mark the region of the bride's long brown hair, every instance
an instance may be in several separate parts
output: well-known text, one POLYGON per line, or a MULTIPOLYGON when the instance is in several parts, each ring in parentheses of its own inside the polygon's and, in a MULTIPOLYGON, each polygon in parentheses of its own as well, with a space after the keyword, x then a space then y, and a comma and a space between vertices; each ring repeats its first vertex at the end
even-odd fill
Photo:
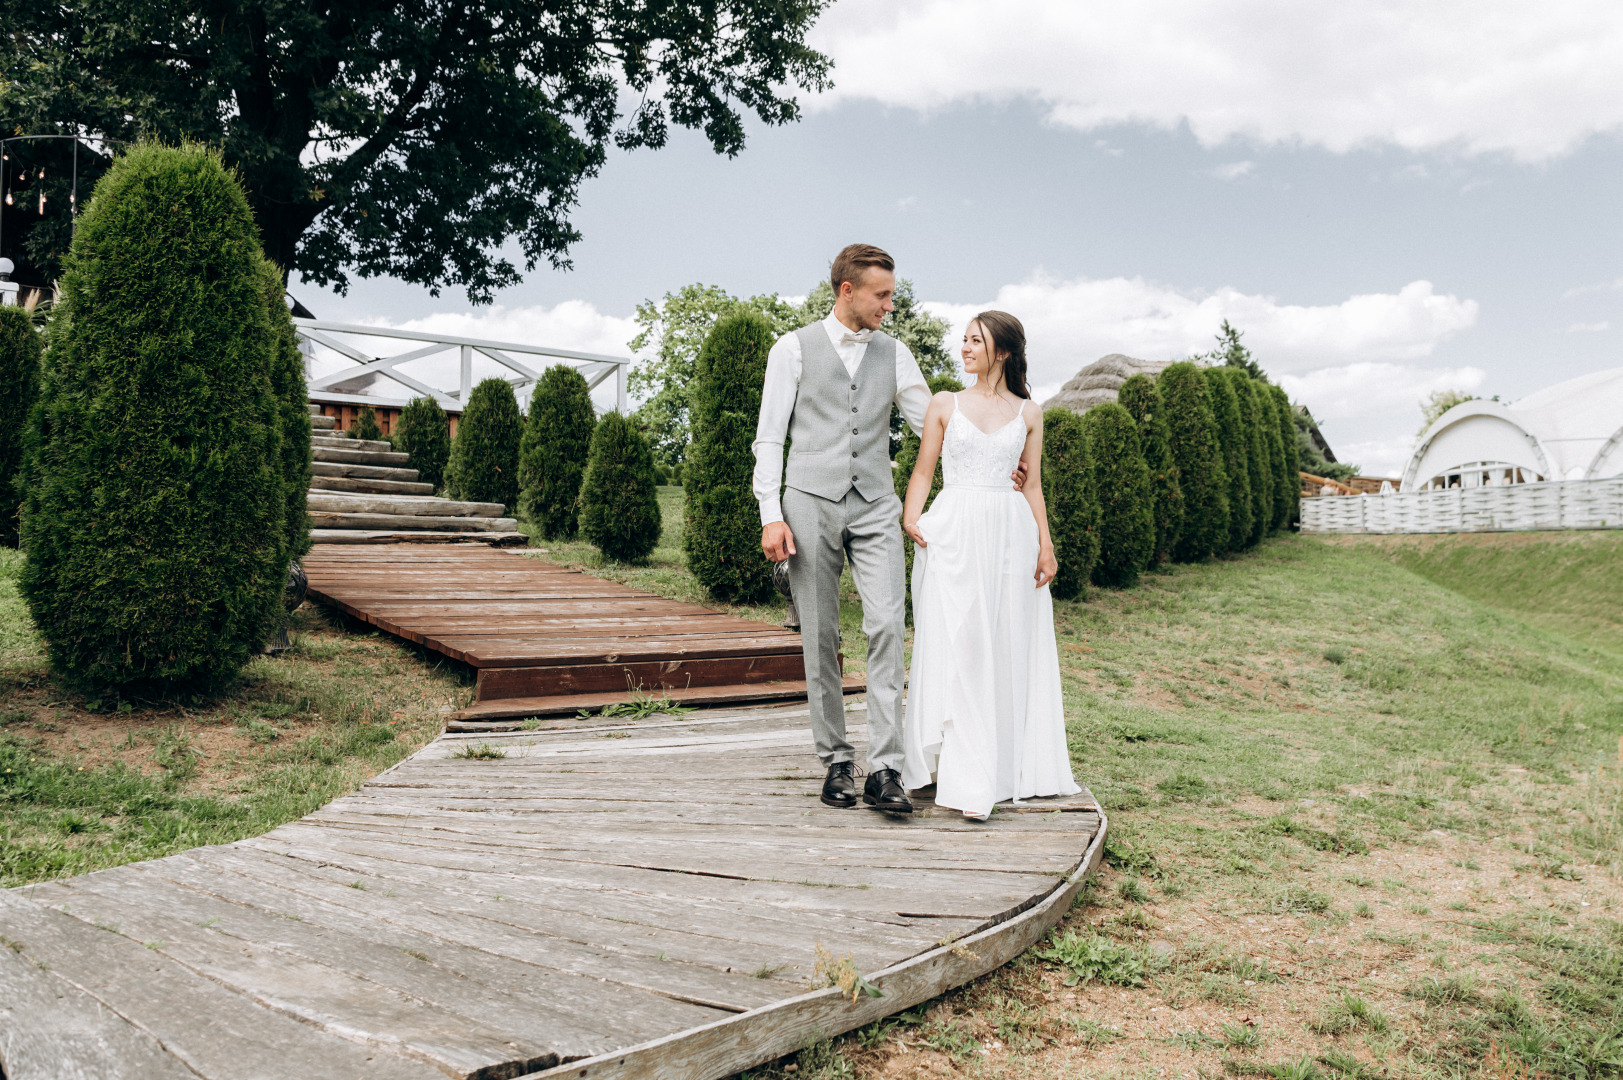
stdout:
POLYGON ((978 323, 989 338, 991 359, 995 361, 999 354, 1006 354, 1003 364, 1003 379, 1007 388, 1018 397, 1028 400, 1030 396, 1027 379, 1026 337, 1022 323, 1012 315, 998 310, 988 310, 977 315, 972 322, 978 323))

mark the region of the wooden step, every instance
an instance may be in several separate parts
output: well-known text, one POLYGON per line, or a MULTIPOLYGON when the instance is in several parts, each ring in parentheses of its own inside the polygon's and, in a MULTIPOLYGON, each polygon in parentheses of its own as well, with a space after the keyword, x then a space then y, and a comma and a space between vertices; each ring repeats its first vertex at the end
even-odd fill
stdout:
POLYGON ((452 532, 517 532, 517 520, 512 518, 425 516, 365 513, 346 513, 311 510, 310 515, 312 528, 327 529, 389 530, 394 531, 428 530, 452 532))
POLYGON ((311 528, 312 543, 320 545, 461 544, 481 544, 494 547, 523 547, 528 545, 528 538, 523 532, 460 532, 425 530, 400 531, 396 530, 374 530, 343 528, 311 528))
POLYGON ((313 491, 308 494, 308 508, 312 511, 357 514, 378 514, 417 517, 501 518, 505 511, 504 504, 477 502, 464 502, 438 498, 432 495, 414 495, 347 493, 313 491))
POLYGON ((323 446, 312 446, 313 461, 343 464, 382 466, 400 468, 409 467, 409 455, 402 453, 356 450, 323 446))
POLYGON ((311 492, 319 491, 411 495, 434 495, 434 485, 425 482, 325 476, 312 476, 310 487, 311 492))
POLYGON ((801 651, 792 652, 628 663, 554 664, 543 666, 480 667, 476 685, 475 700, 595 693, 639 691, 652 692, 682 688, 804 680, 804 665, 801 651))
POLYGON ((352 438, 342 434, 332 435, 312 434, 312 448, 342 449, 390 453, 395 452, 393 445, 385 440, 367 440, 352 438))
POLYGON ((322 461, 318 459, 312 463, 312 473, 316 476, 339 477, 351 477, 414 482, 418 481, 418 471, 414 469, 383 466, 322 461))
MULTIPOLYGON (((580 710, 595 711, 611 705, 634 702, 635 696, 622 689, 617 692, 498 699, 477 702, 453 714, 447 725, 448 731, 494 731, 520 729, 525 719, 576 715, 580 710)), ((803 700, 806 696, 806 684, 802 679, 778 682, 690 687, 658 691, 652 696, 666 698, 686 706, 713 706, 774 701, 803 700)), ((843 679, 843 692, 848 695, 866 692, 865 676, 849 675, 843 679)))

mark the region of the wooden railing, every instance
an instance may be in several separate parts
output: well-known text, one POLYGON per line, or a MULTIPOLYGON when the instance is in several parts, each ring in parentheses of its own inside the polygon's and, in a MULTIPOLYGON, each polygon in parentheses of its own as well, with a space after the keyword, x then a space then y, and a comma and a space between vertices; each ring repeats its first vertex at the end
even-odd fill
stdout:
POLYGON ((415 396, 433 397, 445 410, 460 414, 472 389, 475 357, 484 357, 509 373, 501 376, 512 384, 523 408, 528 406, 528 390, 539 378, 545 361, 562 362, 579 369, 592 390, 611 377, 615 378, 616 408, 623 413, 628 409, 626 379, 630 358, 563 349, 302 318, 293 319, 306 360, 308 388, 313 401, 398 408, 415 396), (443 369, 438 377, 402 371, 401 366, 456 350, 459 362, 454 380, 446 378, 443 369), (368 374, 391 381, 402 389, 400 396, 340 392, 332 389, 368 374), (416 343, 393 355, 375 355, 379 340, 416 343), (333 358, 346 362, 339 370, 327 370, 333 358))

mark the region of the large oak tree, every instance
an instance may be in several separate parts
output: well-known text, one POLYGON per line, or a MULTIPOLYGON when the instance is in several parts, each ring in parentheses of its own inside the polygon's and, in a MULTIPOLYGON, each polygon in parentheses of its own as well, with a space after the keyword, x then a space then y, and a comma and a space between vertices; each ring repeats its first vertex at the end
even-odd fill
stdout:
MULTIPOLYGON (((110 0, 42 0, 0 7, 0 126, 7 134, 82 131, 114 140, 202 141, 219 147, 243 177, 270 258, 307 279, 345 289, 351 276, 387 275, 429 286, 462 285, 476 301, 521 278, 502 246, 515 239, 526 271, 543 260, 562 268, 578 233, 568 220, 582 181, 601 169, 610 142, 624 149, 663 146, 673 124, 702 131, 718 153, 735 154, 744 146, 746 111, 770 125, 798 119, 795 91, 826 88, 830 61, 805 44, 805 34, 829 0, 110 0)), ((65 243, 65 197, 50 200, 43 220, 30 193, 6 214, 7 233, 27 219, 37 233, 23 253, 44 273, 65 243)), ((52 161, 45 185, 64 182, 66 145, 15 146, 11 164, 52 161)), ((81 188, 105 166, 82 157, 81 188)))

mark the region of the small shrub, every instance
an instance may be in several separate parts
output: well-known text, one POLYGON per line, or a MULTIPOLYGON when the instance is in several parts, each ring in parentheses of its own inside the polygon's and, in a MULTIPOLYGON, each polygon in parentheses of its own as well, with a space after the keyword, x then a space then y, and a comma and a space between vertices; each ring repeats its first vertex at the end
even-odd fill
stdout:
POLYGON ((362 406, 358 413, 357 417, 347 433, 348 438, 356 440, 365 440, 376 441, 384 439, 384 434, 377 420, 375 412, 371 406, 362 406))
POLYGON ((289 537, 283 414, 273 386, 279 342, 267 310, 259 235, 241 186, 210 150, 143 145, 119 158, 102 178, 78 223, 51 317, 39 399, 28 428, 21 542, 28 554, 19 583, 60 678, 81 688, 168 693, 176 687, 213 687, 234 675, 282 621, 285 574, 296 538, 289 537))
POLYGON ((1338 646, 1334 646, 1324 650, 1323 657, 1326 661, 1336 665, 1342 665, 1348 660, 1348 654, 1346 650, 1338 646))
POLYGON ((1182 562, 1201 561, 1224 549, 1229 530, 1228 484, 1207 384, 1199 366, 1185 362, 1171 365, 1160 374, 1157 385, 1162 395, 1184 507, 1184 518, 1174 550, 1175 559, 1182 562))
POLYGON ((524 427, 512 386, 503 379, 493 377, 482 381, 472 390, 452 446, 448 469, 450 493, 454 499, 504 504, 510 514, 516 508, 518 493, 518 467, 519 449, 524 427))
POLYGON ((0 385, 6 389, 0 396, 0 544, 15 548, 18 543, 18 513, 22 499, 17 487, 23 461, 23 439, 29 413, 38 394, 41 340, 29 313, 17 306, 0 307, 0 385))
POLYGON ((426 396, 415 398, 408 403, 395 425, 392 441, 396 450, 408 454, 410 467, 418 471, 418 480, 434 485, 437 490, 444 486, 451 445, 448 417, 434 399, 426 396))
POLYGON ((1143 986, 1147 972, 1146 958, 1141 951, 1125 945, 1118 945, 1097 934, 1084 935, 1074 930, 1068 930, 1059 938, 1053 939, 1050 947, 1035 953, 1036 957, 1069 969, 1064 981, 1068 987, 1096 979, 1105 985, 1143 986))
POLYGON ((578 533, 580 488, 588 460, 596 417, 586 380, 575 368, 557 364, 544 372, 534 389, 520 453, 520 514, 538 527, 546 540, 571 540, 578 533))
POLYGON ((1171 447, 1171 437, 1161 396, 1155 381, 1143 374, 1132 376, 1124 382, 1118 393, 1118 401, 1134 418, 1145 463, 1149 473, 1155 536, 1151 565, 1161 565, 1170 561, 1183 523, 1184 505, 1177 465, 1171 447))
POLYGON ((1221 551, 1238 552, 1250 545, 1254 513, 1251 486, 1250 440, 1241 416, 1237 383, 1246 378, 1243 372, 1226 366, 1203 369, 1202 374, 1207 381, 1209 398, 1217 425, 1218 443, 1226 477, 1229 512, 1227 533, 1221 551))
POLYGON ((1056 408, 1045 411, 1041 473, 1044 495, 1058 570, 1050 589, 1056 599, 1076 599, 1093 576, 1099 558, 1101 542, 1100 508, 1086 429, 1080 416, 1068 409, 1056 408))
POLYGON ((581 488, 580 534, 607 557, 622 562, 643 562, 659 543, 663 517, 658 503, 651 450, 645 438, 623 415, 611 411, 597 424, 591 440, 589 463, 581 488))
POLYGON ((771 566, 761 550, 761 518, 753 492, 754 456, 752 446, 760 404, 767 354, 776 336, 771 322, 758 312, 741 309, 716 321, 697 357, 691 414, 694 437, 683 466, 683 481, 687 496, 684 541, 689 567, 700 584, 716 599, 747 603, 761 601, 772 593, 771 566))
POLYGON ((1099 557, 1093 569, 1092 580, 1100 586, 1122 588, 1136 584, 1139 573, 1150 564, 1155 540, 1153 509, 1148 470, 1138 445, 1136 426, 1128 410, 1112 402, 1094 406, 1083 418, 1093 476, 1093 489, 1099 505, 1099 557))

